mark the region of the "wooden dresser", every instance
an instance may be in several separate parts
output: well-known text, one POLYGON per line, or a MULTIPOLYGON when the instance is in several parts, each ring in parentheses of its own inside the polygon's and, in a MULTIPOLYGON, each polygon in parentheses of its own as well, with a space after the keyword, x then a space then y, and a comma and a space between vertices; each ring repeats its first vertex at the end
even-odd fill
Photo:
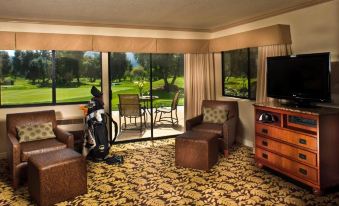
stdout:
POLYGON ((255 104, 255 159, 258 167, 266 166, 312 187, 315 194, 321 194, 322 190, 339 184, 339 110, 328 108, 312 108, 308 109, 294 108, 271 104, 255 104), (259 120, 262 114, 269 114, 274 116, 274 122, 264 120, 266 119, 259 120))

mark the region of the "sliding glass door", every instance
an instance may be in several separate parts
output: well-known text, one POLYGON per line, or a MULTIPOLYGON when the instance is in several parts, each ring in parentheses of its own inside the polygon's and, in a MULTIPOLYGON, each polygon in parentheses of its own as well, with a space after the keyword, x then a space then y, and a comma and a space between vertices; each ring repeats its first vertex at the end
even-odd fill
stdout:
POLYGON ((184 99, 183 54, 159 54, 137 53, 128 53, 110 53, 109 63, 110 73, 111 105, 112 116, 118 122, 119 134, 116 141, 124 141, 146 139, 156 137, 177 135, 183 132, 184 128, 184 109, 183 104, 184 99))
POLYGON ((184 71, 183 54, 154 54, 152 57, 152 83, 153 105, 154 128, 153 133, 155 137, 171 136, 180 134, 184 132, 184 71))

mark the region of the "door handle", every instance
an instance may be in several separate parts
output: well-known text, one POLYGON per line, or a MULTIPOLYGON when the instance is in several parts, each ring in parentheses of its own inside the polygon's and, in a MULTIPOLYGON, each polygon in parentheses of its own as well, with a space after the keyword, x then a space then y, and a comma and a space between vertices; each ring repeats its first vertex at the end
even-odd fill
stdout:
POLYGON ((299 158, 305 160, 307 159, 307 156, 305 154, 299 153, 299 158))
POLYGON ((301 139, 300 137, 299 142, 301 144, 305 144, 306 146, 307 142, 305 139, 301 139))
POLYGON ((302 168, 299 168, 299 172, 304 175, 307 175, 307 170, 302 168))
POLYGON ((268 146, 268 142, 264 140, 262 142, 263 147, 264 146, 268 146))
POLYGON ((268 155, 264 153, 262 153, 262 157, 266 159, 268 159, 268 155))
POLYGON ((268 130, 264 128, 261 130, 262 133, 267 134, 268 132, 268 130))

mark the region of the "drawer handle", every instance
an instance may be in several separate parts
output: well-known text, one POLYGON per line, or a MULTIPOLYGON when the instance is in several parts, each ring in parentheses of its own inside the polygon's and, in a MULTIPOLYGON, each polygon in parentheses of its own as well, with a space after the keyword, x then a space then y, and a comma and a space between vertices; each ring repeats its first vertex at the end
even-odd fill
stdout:
POLYGON ((263 147, 264 146, 268 146, 268 142, 264 140, 262 142, 263 147))
POLYGON ((307 142, 305 139, 299 139, 299 143, 301 144, 305 144, 306 146, 307 142))
POLYGON ((267 134, 268 132, 268 130, 264 128, 261 130, 262 133, 267 134))
POLYGON ((266 159, 268 159, 268 155, 264 153, 262 153, 262 157, 266 159))
POLYGON ((299 172, 304 175, 307 175, 307 170, 302 168, 299 168, 299 172))
POLYGON ((307 156, 304 154, 299 153, 299 158, 305 160, 307 159, 307 156))

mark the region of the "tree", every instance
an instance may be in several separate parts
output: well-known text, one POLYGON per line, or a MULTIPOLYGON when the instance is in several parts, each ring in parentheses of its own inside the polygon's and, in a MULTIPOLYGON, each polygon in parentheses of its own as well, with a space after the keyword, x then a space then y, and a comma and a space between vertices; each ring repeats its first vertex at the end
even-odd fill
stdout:
POLYGON ((91 81, 92 83, 96 81, 96 79, 100 79, 101 77, 101 73, 100 56, 98 55, 96 56, 85 56, 82 63, 83 69, 82 68, 83 73, 80 74, 83 76, 84 76, 89 79, 90 83, 91 81))
MULTIPOLYGON (((174 86, 177 76, 183 74, 183 55, 177 54, 154 54, 156 55, 152 55, 152 80, 156 80, 163 79, 164 83, 164 90, 166 91, 170 91, 174 86), (171 82, 169 82, 169 78, 172 78, 171 82)), ((150 59, 148 54, 136 54, 136 58, 139 64, 140 64, 146 67, 145 68, 149 67, 150 63, 150 59)))
POLYGON ((30 62, 34 59, 34 53, 31 51, 24 51, 26 52, 22 52, 22 66, 20 71, 19 72, 20 76, 26 76, 27 74, 27 73, 29 66, 30 62))
POLYGON ((9 55, 6 51, 0 51, 0 55, 1 65, 2 65, 0 69, 1 69, 1 73, 0 74, 3 76, 8 76, 10 74, 11 70, 11 63, 9 55))
POLYGON ((20 75, 20 71, 24 70, 22 68, 22 52, 17 50, 14 53, 14 57, 12 58, 13 70, 12 72, 14 76, 16 76, 20 75))
POLYGON ((112 53, 110 58, 110 70, 111 72, 110 77, 112 81, 117 80, 120 82, 122 78, 125 78, 126 71, 130 71, 131 69, 131 65, 129 61, 127 59, 126 53, 112 53))
POLYGON ((56 58, 56 82, 58 85, 59 86, 65 86, 70 85, 74 77, 74 73, 73 75, 74 70, 79 70, 79 63, 77 59, 65 57, 59 57, 61 58, 56 58))
POLYGON ((26 78, 30 80, 31 80, 33 85, 35 84, 37 79, 42 79, 43 83, 45 82, 46 72, 44 71, 44 67, 45 67, 43 62, 43 58, 39 57, 40 58, 36 58, 30 62, 28 69, 26 78))
POLYGON ((146 74, 146 73, 145 69, 141 66, 136 66, 138 67, 134 67, 131 71, 130 73, 133 81, 135 79, 139 81, 141 80, 145 80, 146 74))
POLYGON ((44 75, 42 81, 43 79, 43 84, 49 83, 48 82, 52 77, 52 60, 51 53, 50 51, 42 50, 41 51, 40 55, 41 57, 43 62, 44 70, 44 75))
MULTIPOLYGON (((73 67, 70 67, 67 69, 72 70, 72 78, 76 78, 77 80, 78 86, 80 83, 80 67, 82 66, 81 63, 83 60, 85 52, 81 51, 60 51, 56 52, 56 58, 66 58, 73 59, 74 61, 72 64, 73 67), (77 61, 77 65, 78 64, 76 67, 75 61, 77 61)), ((70 72, 67 73, 70 74, 70 72)))

